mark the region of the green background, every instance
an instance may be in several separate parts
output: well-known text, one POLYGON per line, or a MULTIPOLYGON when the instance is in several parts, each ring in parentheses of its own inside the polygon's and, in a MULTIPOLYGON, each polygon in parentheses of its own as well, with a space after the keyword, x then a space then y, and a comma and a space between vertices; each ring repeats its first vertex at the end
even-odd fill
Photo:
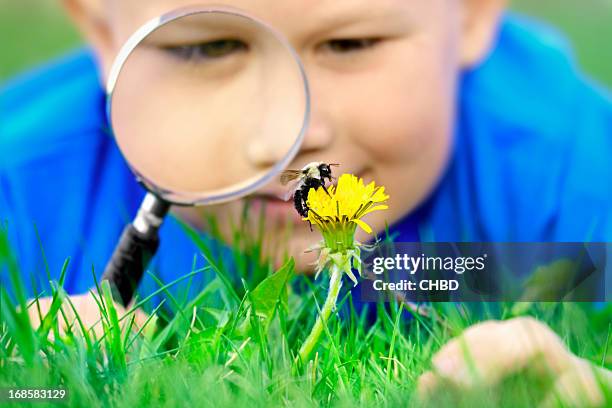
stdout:
MULTIPOLYGON (((2 53, 0 59, 0 82, 21 71, 73 48, 81 43, 81 38, 61 9, 59 0, 0 0, 0 49, 2 53)), ((575 48, 575 52, 580 64, 587 73, 612 89, 612 0, 513 0, 510 6, 516 10, 549 21, 565 33, 575 48)))

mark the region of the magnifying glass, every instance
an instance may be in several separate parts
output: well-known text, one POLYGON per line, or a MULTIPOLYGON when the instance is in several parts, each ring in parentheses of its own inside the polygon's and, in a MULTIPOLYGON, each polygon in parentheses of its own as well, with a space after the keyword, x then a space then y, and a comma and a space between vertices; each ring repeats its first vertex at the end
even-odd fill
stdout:
POLYGON ((111 283, 117 300, 125 306, 129 303, 147 265, 159 246, 158 230, 171 205, 210 205, 238 199, 271 182, 292 160, 300 148, 309 117, 309 93, 306 76, 299 58, 286 39, 264 22, 235 9, 214 7, 182 9, 165 14, 148 22, 134 33, 122 48, 112 67, 107 84, 107 113, 118 147, 138 180, 148 191, 134 220, 125 229, 103 275, 111 283))

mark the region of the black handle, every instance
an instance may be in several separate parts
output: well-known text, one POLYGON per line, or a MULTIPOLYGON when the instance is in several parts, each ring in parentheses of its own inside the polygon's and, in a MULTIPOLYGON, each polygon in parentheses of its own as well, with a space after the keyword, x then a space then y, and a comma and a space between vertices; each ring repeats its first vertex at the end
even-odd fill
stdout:
POLYGON ((155 254, 159 245, 158 230, 170 207, 170 203, 158 197, 152 193, 147 193, 132 224, 127 225, 114 252, 105 269, 102 279, 110 282, 113 293, 114 300, 124 306, 129 304, 151 259, 155 254))
POLYGON ((129 304, 135 292, 147 266, 157 250, 159 246, 159 238, 156 230, 147 235, 138 232, 132 224, 127 225, 122 234, 119 242, 104 272, 102 279, 106 279, 110 282, 113 289, 115 300, 119 302, 124 306, 129 304))

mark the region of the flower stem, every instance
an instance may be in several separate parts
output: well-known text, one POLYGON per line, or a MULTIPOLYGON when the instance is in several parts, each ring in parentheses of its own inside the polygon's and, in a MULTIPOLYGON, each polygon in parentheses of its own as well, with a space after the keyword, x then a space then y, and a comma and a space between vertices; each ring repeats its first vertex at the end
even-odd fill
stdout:
POLYGON ((341 286, 342 272, 338 266, 332 263, 330 269, 330 284, 326 300, 322 309, 308 337, 302 345, 299 352, 299 359, 304 363, 306 362, 313 349, 317 344, 324 327, 333 309, 335 309, 336 303, 341 286))

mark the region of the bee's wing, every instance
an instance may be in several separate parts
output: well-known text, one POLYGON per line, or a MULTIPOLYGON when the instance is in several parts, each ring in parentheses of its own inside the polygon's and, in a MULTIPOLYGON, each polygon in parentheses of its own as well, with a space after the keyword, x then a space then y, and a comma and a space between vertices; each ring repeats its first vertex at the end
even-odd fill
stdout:
POLYGON ((301 188, 305 181, 301 178, 297 178, 292 180, 287 183, 287 189, 282 199, 285 201, 288 201, 294 195, 295 191, 301 188))
POLYGON ((281 173, 280 177, 280 181, 282 185, 286 185, 290 182, 299 178, 302 172, 299 170, 286 170, 281 173))

